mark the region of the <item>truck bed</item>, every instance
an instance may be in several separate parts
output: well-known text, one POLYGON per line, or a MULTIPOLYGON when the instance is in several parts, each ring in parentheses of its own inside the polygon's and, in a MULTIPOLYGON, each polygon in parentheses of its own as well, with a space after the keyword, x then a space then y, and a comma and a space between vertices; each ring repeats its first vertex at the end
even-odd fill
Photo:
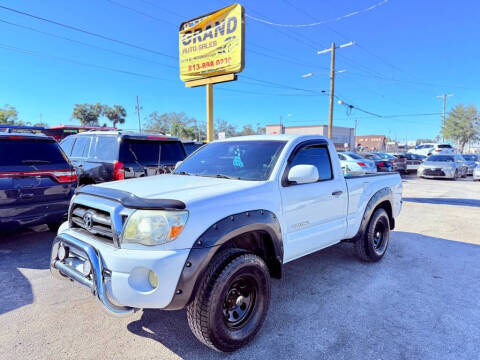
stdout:
POLYGON ((402 181, 398 172, 383 172, 379 173, 375 173, 362 175, 345 176, 346 183, 349 197, 347 221, 348 225, 347 234, 354 236, 359 227, 362 217, 357 215, 364 213, 366 204, 368 201, 375 193, 383 188, 390 188, 393 196, 393 208, 394 216, 397 216, 400 211, 401 207, 402 181))

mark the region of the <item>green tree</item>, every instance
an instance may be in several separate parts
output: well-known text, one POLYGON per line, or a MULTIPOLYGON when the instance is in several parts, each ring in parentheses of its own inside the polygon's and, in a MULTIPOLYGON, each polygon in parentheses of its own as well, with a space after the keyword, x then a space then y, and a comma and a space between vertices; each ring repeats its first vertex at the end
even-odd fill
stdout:
POLYGON ((480 123, 478 115, 478 111, 475 106, 471 105, 464 107, 461 103, 451 110, 442 128, 442 133, 445 138, 456 141, 460 147, 462 153, 466 143, 480 139, 480 123))
POLYGON ((98 120, 103 114, 104 106, 99 103, 93 104, 88 104, 76 104, 73 111, 72 115, 72 119, 76 119, 84 126, 99 126, 98 120))
POLYGON ((217 119, 216 121, 215 132, 218 137, 218 132, 224 132, 226 138, 235 136, 238 134, 234 125, 230 124, 225 120, 221 119, 217 119))
POLYGON ((116 128, 117 124, 121 124, 125 123, 125 119, 127 115, 127 113, 124 107, 120 105, 115 104, 113 107, 111 107, 107 105, 103 105, 102 110, 102 115, 109 119, 113 124, 113 127, 116 128))
POLYGON ((149 115, 149 121, 143 125, 147 132, 159 132, 179 137, 183 139, 196 139, 198 136, 198 128, 194 125, 198 122, 193 118, 188 117, 184 112, 177 113, 173 112, 160 114, 156 111, 149 115))
POLYGON ((257 132, 253 129, 252 125, 248 124, 246 125, 244 125, 241 131, 238 135, 245 135, 243 136, 250 135, 255 135, 256 133, 257 132))
POLYGON ((15 107, 5 104, 3 108, 0 108, 0 124, 12 125, 17 124, 18 120, 18 112, 15 107))

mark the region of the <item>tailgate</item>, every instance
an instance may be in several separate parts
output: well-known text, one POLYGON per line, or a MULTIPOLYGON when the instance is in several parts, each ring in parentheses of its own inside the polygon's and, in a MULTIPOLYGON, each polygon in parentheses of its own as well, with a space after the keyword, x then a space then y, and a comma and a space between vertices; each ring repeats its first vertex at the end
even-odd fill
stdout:
POLYGON ((55 141, 47 138, 16 137, 10 138, 0 138, 0 153, 10 155, 0 159, 0 206, 20 205, 69 199, 76 184, 76 176, 72 167, 55 141))

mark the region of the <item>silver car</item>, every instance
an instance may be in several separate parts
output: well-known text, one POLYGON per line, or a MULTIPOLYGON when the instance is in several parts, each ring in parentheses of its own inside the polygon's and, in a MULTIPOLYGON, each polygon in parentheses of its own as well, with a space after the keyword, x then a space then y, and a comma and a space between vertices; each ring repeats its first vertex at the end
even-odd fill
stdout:
POLYGON ((480 165, 477 165, 473 172, 473 181, 480 181, 480 165))
POLYGON ((463 162, 456 161, 456 155, 432 155, 425 160, 420 166, 417 171, 417 177, 434 178, 446 178, 455 179, 459 177, 464 176, 465 171, 463 167, 463 162))
POLYGON ((467 175, 473 175, 474 170, 478 163, 479 165, 480 163, 479 156, 475 154, 462 154, 462 155, 465 160, 465 162, 468 167, 467 175))
POLYGON ((371 173, 377 172, 377 167, 375 162, 364 158, 358 154, 354 152, 339 152, 338 155, 342 168, 345 174, 349 174, 351 175, 371 173))

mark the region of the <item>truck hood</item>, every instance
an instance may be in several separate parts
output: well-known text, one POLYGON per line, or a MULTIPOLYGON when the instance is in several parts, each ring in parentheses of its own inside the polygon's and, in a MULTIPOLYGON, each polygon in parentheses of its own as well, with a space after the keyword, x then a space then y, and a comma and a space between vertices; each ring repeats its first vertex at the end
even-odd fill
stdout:
POLYGON ((215 178, 209 177, 165 174, 161 175, 103 183, 96 186, 126 191, 142 198, 157 199, 171 199, 183 201, 187 205, 193 201, 220 196, 261 186, 265 182, 215 178))

